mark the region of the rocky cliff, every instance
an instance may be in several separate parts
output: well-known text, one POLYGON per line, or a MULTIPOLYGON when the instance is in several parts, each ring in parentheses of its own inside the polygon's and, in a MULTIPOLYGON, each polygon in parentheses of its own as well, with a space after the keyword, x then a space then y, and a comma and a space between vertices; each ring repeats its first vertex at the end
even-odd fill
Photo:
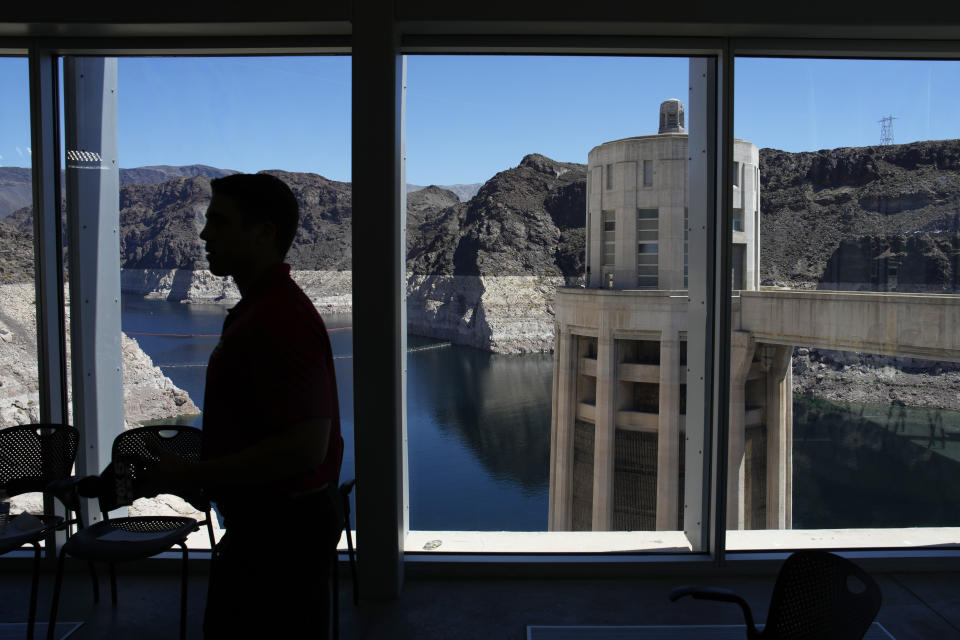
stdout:
MULTIPOLYGON (((0 285, 0 299, 4 303, 0 307, 0 428, 39 421, 35 296, 34 284, 26 283, 0 285)), ((187 393, 174 385, 140 348, 135 339, 122 335, 122 350, 125 418, 128 426, 134 426, 144 421, 199 414, 199 410, 187 393)))
MULTIPOLYGON (((409 323, 413 332, 501 352, 543 351, 552 348, 552 312, 550 305, 556 287, 577 282, 583 270, 585 199, 585 167, 530 154, 516 167, 498 174, 482 186, 476 196, 464 204, 455 192, 432 186, 408 194, 407 246, 409 323)), ((199 236, 210 195, 207 176, 177 177, 148 184, 122 184, 120 191, 120 245, 124 292, 156 298, 197 302, 234 302, 239 295, 232 283, 208 273, 199 236)), ((288 257, 298 281, 323 312, 349 311, 352 213, 350 185, 310 174, 275 171, 293 189, 301 208, 301 223, 288 257)), ((32 211, 27 206, 3 221, 26 238, 32 231, 32 211)))
POLYGON ((761 200, 761 278, 763 284, 816 288, 956 292, 957 252, 960 247, 960 139, 896 145, 790 153, 769 149, 760 150, 761 200))
MULTIPOLYGON (((34 283, 24 282, 17 284, 0 284, 0 410, 0 429, 39 421, 39 403, 34 283)), ((200 410, 185 391, 177 387, 162 372, 132 338, 122 334, 121 339, 125 428, 131 428, 149 420, 168 419, 198 414, 200 410)), ((137 500, 130 508, 130 515, 158 514, 204 518, 192 506, 175 496, 161 495, 154 498, 137 500)), ((11 512, 29 511, 42 514, 42 497, 40 493, 27 493, 15 497, 11 502, 11 512)), ((214 521, 215 535, 220 528, 214 521)), ((67 339, 69 364, 69 333, 67 339)), ((67 419, 72 423, 72 414, 67 419)), ((197 541, 202 544, 206 538, 197 541)))
POLYGON ((517 167, 499 173, 484 184, 470 202, 432 212, 408 233, 414 240, 408 247, 408 269, 419 275, 567 276, 575 279, 582 269, 583 245, 577 246, 571 239, 585 225, 585 165, 558 162, 537 154, 525 156, 517 167))
POLYGON ((16 167, 0 167, 0 220, 16 210, 31 204, 32 200, 31 169, 16 167))
MULTIPOLYGON (((473 198, 483 183, 473 183, 469 184, 461 184, 445 185, 438 187, 431 185, 435 188, 440 188, 444 190, 449 191, 455 194, 460 202, 466 202, 473 198)), ((408 183, 406 186, 408 195, 414 192, 424 189, 428 187, 408 183)))
POLYGON ((0 219, 0 284, 32 282, 34 278, 34 273, 32 233, 28 234, 22 232, 0 219))
MULTIPOLYGON (((209 179, 220 177, 236 173, 236 171, 216 168, 205 165, 192 165, 180 166, 158 165, 124 169, 120 168, 119 177, 120 184, 151 184, 163 182, 173 177, 184 177, 203 176, 209 179)), ((19 167, 0 167, 0 219, 19 209, 30 206, 32 202, 31 169, 19 167)), ((65 181, 61 178, 61 185, 65 185, 65 181)))
MULTIPOLYGON (((205 174, 189 177, 175 176, 160 182, 145 184, 121 184, 119 196, 121 267, 125 269, 203 269, 207 267, 201 242, 198 235, 205 221, 205 213, 210 197, 209 179, 205 174)), ((295 193, 301 208, 301 224, 287 259, 297 270, 349 270, 351 261, 350 241, 351 201, 349 183, 331 181, 316 174, 269 171, 285 181, 295 193)), ((0 223, 32 238, 32 207, 28 206, 15 211, 0 223)))
MULTIPOLYGON (((124 269, 121 273, 121 287, 124 294, 140 296, 146 299, 186 302, 191 303, 234 304, 241 298, 238 290, 232 279, 216 276, 206 269, 124 269)), ((310 298, 321 313, 350 313, 352 306, 352 275, 350 271, 292 270, 291 276, 310 298)))
POLYGON ((557 162, 537 154, 525 156, 517 167, 499 173, 481 187, 476 196, 466 203, 432 207, 408 219, 407 267, 410 274, 407 281, 407 310, 409 331, 497 352, 513 353, 551 350, 553 342, 552 300, 556 287, 576 283, 583 269, 585 205, 585 165, 557 162))
POLYGON ((939 362, 798 347, 794 351, 792 366, 794 393, 814 395, 834 401, 919 407, 960 411, 960 363, 939 362))

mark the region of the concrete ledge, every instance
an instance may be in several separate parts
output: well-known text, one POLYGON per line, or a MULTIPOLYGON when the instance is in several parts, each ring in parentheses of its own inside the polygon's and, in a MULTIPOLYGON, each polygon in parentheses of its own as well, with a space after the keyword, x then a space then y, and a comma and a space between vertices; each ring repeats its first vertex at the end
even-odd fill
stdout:
POLYGON ((960 527, 918 527, 914 528, 869 529, 772 530, 728 531, 726 537, 728 551, 766 550, 786 550, 802 548, 911 548, 960 547, 960 527))
MULTIPOLYGON (((605 553, 654 552, 674 553, 692 551, 692 546, 682 531, 597 532, 421 531, 410 531, 406 537, 405 552, 464 553, 605 553)), ((960 527, 926 527, 918 528, 727 531, 727 551, 783 551, 812 548, 843 549, 900 549, 907 550, 960 547, 960 527)))
POLYGON ((650 412, 631 411, 624 410, 616 412, 616 428, 632 431, 636 431, 657 432, 659 427, 659 414, 650 412))
POLYGON ((577 411, 576 418, 590 422, 595 422, 596 407, 595 404, 584 402, 580 402, 577 406, 577 411))
POLYGON ((690 552, 692 548, 684 533, 678 531, 646 532, 513 532, 449 531, 410 531, 406 536, 405 552, 427 551, 461 553, 581 553, 626 552, 690 552))
POLYGON ((751 331, 758 342, 812 347, 942 361, 960 361, 960 295, 900 294, 865 292, 805 291, 765 291, 743 291, 740 295, 740 330, 751 331))
MULTIPOLYGON (((660 365, 641 364, 624 362, 619 364, 618 378, 622 381, 633 382, 660 383, 660 365)), ((686 374, 685 369, 681 373, 686 374)))

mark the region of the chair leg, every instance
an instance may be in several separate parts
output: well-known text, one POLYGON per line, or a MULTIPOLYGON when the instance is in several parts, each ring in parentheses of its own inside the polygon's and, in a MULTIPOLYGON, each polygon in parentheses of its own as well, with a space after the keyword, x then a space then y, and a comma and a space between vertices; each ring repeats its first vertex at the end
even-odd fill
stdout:
POLYGON ((332 614, 331 613, 333 632, 332 639, 339 640, 339 570, 338 571, 339 555, 335 547, 332 552, 331 567, 332 596, 331 600, 332 614))
POLYGON ((355 552, 352 539, 352 535, 349 522, 348 520, 346 528, 346 532, 348 547, 348 553, 352 579, 353 602, 355 606, 359 605, 359 590, 355 552))
POLYGON ((187 602, 188 574, 188 551, 186 546, 182 541, 179 545, 182 549, 182 563, 181 596, 180 619, 180 640, 186 640, 186 624, 187 602))
POLYGON ((212 519, 213 515, 212 512, 208 511, 207 516, 207 525, 208 535, 210 543, 211 549, 211 558, 216 555, 216 543, 212 525, 212 519))
POLYGON ((27 639, 33 640, 35 627, 38 591, 39 573, 41 550, 39 542, 33 541, 34 551, 34 563, 30 599, 28 616, 27 639))
POLYGON ((59 554, 57 570, 54 587, 51 610, 48 625, 47 640, 54 640, 54 632, 62 581, 65 557, 65 549, 61 549, 59 554))
POLYGON ((118 601, 117 592, 117 587, 115 566, 113 563, 109 563, 109 568, 111 587, 111 597, 112 603, 115 607, 118 601))

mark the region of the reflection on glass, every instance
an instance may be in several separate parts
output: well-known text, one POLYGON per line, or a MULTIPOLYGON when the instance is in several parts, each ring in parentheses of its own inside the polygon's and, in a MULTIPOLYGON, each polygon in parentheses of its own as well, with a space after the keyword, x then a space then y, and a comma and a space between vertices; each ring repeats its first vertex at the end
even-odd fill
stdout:
MULTIPOLYGON (((730 495, 739 500, 728 512, 729 529, 793 529, 790 546, 815 546, 822 537, 802 533, 808 529, 954 527, 960 522, 960 474, 953 444, 958 436, 960 365, 956 327, 958 261, 960 246, 960 141, 955 139, 960 123, 936 107, 940 100, 951 100, 960 72, 956 62, 741 59, 737 61, 736 132, 764 147, 759 154, 760 290, 734 293, 733 372, 731 379, 730 495), (746 427, 742 438, 734 427, 742 415, 746 427), (902 89, 891 94, 882 87, 895 85, 902 89)), ((894 533, 831 538, 833 546, 894 546, 919 544, 923 534, 939 545, 960 542, 937 530, 912 537, 894 533)), ((731 530, 730 548, 775 546, 777 538, 743 537, 731 530)), ((739 210, 738 186, 734 186, 734 243, 741 218, 748 228, 754 213, 739 210)), ((750 167, 740 167, 741 186, 750 179, 750 167)), ((732 262, 736 270, 743 261, 734 247, 732 262)))

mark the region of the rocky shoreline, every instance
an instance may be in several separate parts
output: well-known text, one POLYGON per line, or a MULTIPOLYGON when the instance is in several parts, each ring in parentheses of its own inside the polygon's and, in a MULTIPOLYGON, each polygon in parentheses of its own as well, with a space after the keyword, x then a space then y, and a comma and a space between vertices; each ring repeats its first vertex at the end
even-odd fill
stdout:
MULTIPOLYGON (((39 402, 34 283, 0 285, 0 357, 0 428, 40 421, 39 402)), ((200 410, 185 391, 176 386, 138 345, 136 340, 123 334, 122 349, 125 423, 129 428, 150 420, 167 419, 199 414, 200 410)))
MULTIPOLYGON (((0 411, 0 429, 40 421, 39 404, 35 303, 35 286, 33 282, 0 285, 0 411)), ((200 414, 200 410, 186 392, 175 385, 139 346, 135 339, 122 334, 121 338, 125 428, 131 428, 152 420, 165 420, 200 414)), ((161 495, 154 498, 137 500, 130 508, 130 515, 154 514, 188 516, 200 519, 204 517, 189 504, 174 496, 161 495)), ((11 511, 43 512, 41 493, 26 493, 11 499, 11 511)), ((72 415, 68 415, 68 422, 72 422, 72 415)), ((219 529, 218 523, 214 522, 215 529, 219 529)), ((69 333, 67 343, 69 353, 69 333)))
POLYGON ((810 394, 832 401, 906 406, 960 411, 960 363, 940 362, 804 348, 794 349, 793 364, 793 389, 795 394, 810 394))
MULTIPOLYGON (((554 336, 552 300, 558 287, 568 286, 562 276, 499 276, 421 275, 408 273, 406 286, 408 328, 412 333, 501 354, 516 354, 552 351, 554 336)), ((841 402, 893 404, 960 411, 960 363, 943 363, 796 347, 793 358, 794 392, 841 402)), ((212 303, 231 304, 240 298, 237 289, 228 279, 216 277, 208 271, 125 269, 122 274, 123 292, 151 299, 175 300, 195 304, 212 303)), ((291 273, 321 313, 350 313, 352 274, 348 271, 300 271, 291 273)))
MULTIPOLYGON (((408 326, 413 333, 499 353, 549 352, 553 347, 553 321, 552 300, 557 288, 565 285, 562 276, 460 276, 448 275, 426 276, 409 273, 406 278, 408 326)), ((121 273, 121 286, 123 294, 139 296, 149 300, 163 300, 194 304, 235 304, 239 299, 239 291, 230 279, 216 276, 205 270, 123 269, 121 273)), ((350 313, 352 309, 352 275, 350 271, 317 271, 295 270, 290 273, 321 313, 350 313)))
MULTIPOLYGON (((240 298, 239 291, 231 279, 214 275, 207 269, 128 269, 121 269, 121 290, 123 294, 140 296, 148 300, 162 300, 193 304, 235 304, 240 298)), ((349 313, 352 308, 352 273, 348 271, 322 271, 292 270, 291 276, 308 296, 321 313, 349 313)))
POLYGON ((564 285, 564 278, 555 276, 467 276, 445 275, 427 276, 407 274, 407 328, 413 333, 502 354, 515 354, 553 351, 554 329, 552 301, 557 288, 564 285))

